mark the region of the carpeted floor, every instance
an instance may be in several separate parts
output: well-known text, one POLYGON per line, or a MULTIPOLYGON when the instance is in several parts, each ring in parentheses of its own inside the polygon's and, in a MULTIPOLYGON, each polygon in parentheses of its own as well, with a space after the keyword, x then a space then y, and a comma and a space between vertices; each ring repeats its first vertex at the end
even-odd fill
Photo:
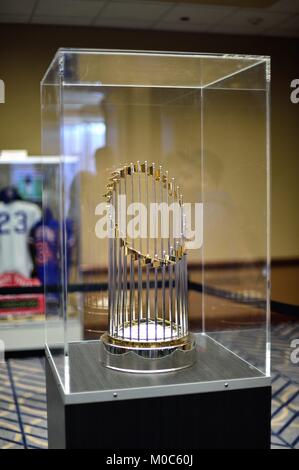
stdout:
MULTIPOLYGON (((43 358, 28 358, 24 359, 8 359, 5 364, 0 364, 0 449, 22 449, 26 448, 33 449, 39 448, 43 449, 47 448, 47 428, 46 405, 44 363, 43 358)), ((299 323, 289 323, 273 326, 272 331, 272 369, 273 373, 272 426, 272 448, 279 449, 299 449, 299 365, 292 364, 290 360, 290 344, 293 339, 299 338, 299 323)))
POLYGON ((0 448, 5 449, 30 448, 47 448, 47 424, 46 401, 44 362, 42 358, 29 358, 24 359, 10 359, 4 364, 0 365, 0 448))

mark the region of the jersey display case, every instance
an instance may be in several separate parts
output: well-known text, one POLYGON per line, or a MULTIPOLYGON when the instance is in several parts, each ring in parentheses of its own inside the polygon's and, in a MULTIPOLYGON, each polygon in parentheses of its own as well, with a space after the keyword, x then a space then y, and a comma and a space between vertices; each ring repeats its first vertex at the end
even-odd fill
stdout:
POLYGON ((54 188, 51 179, 45 179, 45 194, 50 195, 49 206, 58 221, 59 242, 55 277, 45 268, 45 296, 48 325, 46 341, 49 447, 151 448, 269 447, 270 431, 270 246, 270 157, 269 132, 270 59, 265 56, 59 49, 42 81, 42 139, 44 156, 60 155, 58 185, 54 188), (71 321, 75 314, 81 318, 80 338, 72 332, 71 321), (135 425, 129 433, 115 426, 115 422, 133 420, 135 425), (61 325, 57 331, 50 328, 54 318, 61 325), (70 250, 76 239, 76 257, 70 250), (79 163, 75 166, 70 163, 74 157, 79 163))
MULTIPOLYGON (((43 285, 44 281, 44 269, 45 263, 53 278, 57 272, 56 266, 60 239, 59 222, 54 216, 50 209, 47 201, 51 199, 51 193, 42 193, 44 182, 50 179, 52 191, 56 192, 59 181, 58 174, 60 160, 53 155, 49 160, 39 156, 28 156, 26 152, 4 151, 0 155, 0 330, 0 338, 4 345, 6 351, 42 350, 44 346, 45 314, 45 302, 43 285), (43 205, 45 210, 43 224, 43 205)), ((74 239, 69 229, 69 264, 74 252, 74 239)), ((72 327, 74 331, 80 331, 81 324, 72 320, 72 327)), ((74 157, 69 160, 69 164, 76 165, 77 161, 74 157)), ((59 325, 53 321, 50 327, 55 330, 59 325)))
POLYGON ((38 342, 38 347, 42 350, 44 331, 44 297, 41 282, 36 272, 31 240, 31 234, 34 227, 42 220, 42 173, 40 157, 29 157, 25 154, 13 151, 7 152, 0 152, 0 339, 6 351, 29 349, 35 349, 38 342))

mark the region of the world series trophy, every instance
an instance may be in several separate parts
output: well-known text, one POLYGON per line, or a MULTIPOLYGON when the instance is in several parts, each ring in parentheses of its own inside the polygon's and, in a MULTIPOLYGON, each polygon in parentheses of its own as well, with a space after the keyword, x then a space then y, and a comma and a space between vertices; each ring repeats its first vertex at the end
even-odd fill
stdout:
POLYGON ((174 371, 191 366, 195 360, 195 340, 188 330, 188 297, 187 254, 185 244, 185 219, 183 197, 175 182, 159 165, 136 162, 126 165, 112 173, 105 196, 108 204, 109 224, 109 255, 108 268, 109 284, 108 331, 102 335, 100 342, 100 361, 108 368, 130 372, 145 373, 174 371), (132 215, 138 213, 133 222, 138 225, 138 237, 134 236, 133 230, 126 230, 131 226, 128 218, 129 207, 132 215), (139 210, 135 211, 137 203, 139 210))

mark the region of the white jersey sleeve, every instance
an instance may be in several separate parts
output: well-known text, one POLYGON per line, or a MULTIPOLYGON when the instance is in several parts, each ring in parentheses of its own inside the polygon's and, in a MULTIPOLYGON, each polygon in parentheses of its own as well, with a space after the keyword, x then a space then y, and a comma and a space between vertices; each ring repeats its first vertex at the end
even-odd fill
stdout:
POLYGON ((33 267, 31 258, 28 247, 28 240, 29 234, 32 228, 42 217, 42 211, 36 204, 24 201, 14 201, 8 204, 0 203, 0 274, 8 272, 16 272, 26 277, 30 277, 33 267))
POLYGON ((42 212, 40 208, 36 205, 32 203, 25 203, 28 205, 30 204, 31 207, 29 207, 26 209, 28 216, 28 234, 29 234, 34 225, 41 220, 42 216, 42 212))

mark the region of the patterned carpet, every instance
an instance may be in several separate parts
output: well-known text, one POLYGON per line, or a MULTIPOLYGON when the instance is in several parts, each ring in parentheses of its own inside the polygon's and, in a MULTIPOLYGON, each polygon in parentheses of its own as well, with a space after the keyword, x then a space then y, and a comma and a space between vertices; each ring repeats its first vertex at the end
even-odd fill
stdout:
MULTIPOLYGON (((0 449, 43 449, 47 448, 47 426, 44 363, 43 358, 27 358, 25 359, 10 359, 4 364, 0 364, 0 449)), ((277 325, 272 328, 272 359, 273 381, 272 418, 272 449, 299 449, 299 364, 291 365, 289 351, 291 339, 299 338, 299 323, 277 325)))
POLYGON ((4 364, 0 364, 0 448, 4 449, 47 448, 47 423, 45 382, 44 363, 42 358, 27 358, 25 359, 10 359, 4 364))

